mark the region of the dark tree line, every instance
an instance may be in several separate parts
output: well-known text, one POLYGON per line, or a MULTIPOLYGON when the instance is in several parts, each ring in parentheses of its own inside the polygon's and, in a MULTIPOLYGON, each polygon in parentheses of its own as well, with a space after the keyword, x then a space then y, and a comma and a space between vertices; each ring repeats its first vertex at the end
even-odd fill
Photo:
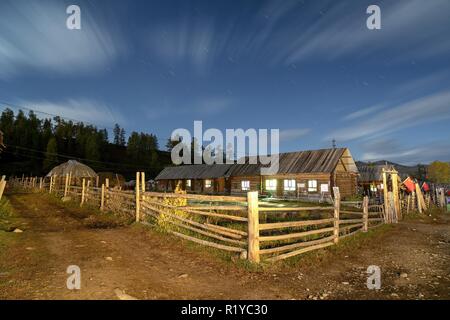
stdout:
POLYGON ((151 134, 132 132, 126 144, 125 130, 116 124, 113 130, 113 144, 108 140, 108 130, 78 122, 68 121, 58 117, 51 119, 39 119, 34 112, 30 111, 27 116, 21 109, 16 115, 11 109, 5 109, 0 116, 0 129, 3 133, 4 143, 6 147, 0 155, 1 173, 9 175, 14 174, 21 174, 44 175, 54 166, 70 159, 76 159, 88 165, 98 172, 112 172, 122 174, 129 178, 133 177, 136 171, 146 171, 149 177, 156 175, 170 160, 170 155, 166 152, 159 150, 157 137, 151 134))

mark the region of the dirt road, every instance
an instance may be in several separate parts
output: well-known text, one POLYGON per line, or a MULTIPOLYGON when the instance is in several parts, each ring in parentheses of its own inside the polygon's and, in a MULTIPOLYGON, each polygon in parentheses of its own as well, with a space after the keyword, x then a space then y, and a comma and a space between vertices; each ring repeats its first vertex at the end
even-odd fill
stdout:
POLYGON ((284 263, 253 270, 187 243, 141 226, 120 227, 112 229, 92 229, 86 227, 76 210, 48 200, 37 194, 9 196, 17 217, 14 223, 25 232, 17 233, 0 231, 0 299, 118 299, 117 289, 138 299, 450 299, 450 226, 448 218, 433 220, 403 222, 393 227, 345 242, 339 246, 309 254, 292 265, 284 263), (378 265, 382 270, 381 290, 368 290, 366 286, 366 270, 369 265, 378 265), (68 290, 66 286, 67 275, 66 270, 69 265, 78 265, 81 270, 81 290, 68 290))

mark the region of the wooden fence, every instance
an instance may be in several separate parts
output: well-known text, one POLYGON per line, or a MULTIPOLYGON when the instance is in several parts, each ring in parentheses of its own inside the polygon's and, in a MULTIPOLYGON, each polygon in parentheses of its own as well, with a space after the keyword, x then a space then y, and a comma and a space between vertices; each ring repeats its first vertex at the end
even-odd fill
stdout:
POLYGON ((332 204, 302 207, 300 203, 289 203, 290 207, 258 200, 258 192, 248 192, 246 197, 238 196, 221 196, 173 193, 146 192, 143 173, 136 173, 136 186, 134 191, 125 191, 109 187, 108 181, 98 187, 92 185, 93 181, 88 179, 81 179, 81 185, 72 184, 70 176, 48 179, 33 178, 11 179, 7 183, 12 187, 20 187, 26 190, 48 192, 80 202, 80 207, 87 204, 98 207, 102 210, 132 217, 139 223, 157 225, 177 237, 220 250, 236 253, 252 262, 258 263, 262 260, 271 262, 288 258, 310 251, 334 245, 341 239, 359 232, 364 232, 385 222, 383 205, 369 205, 369 200, 366 196, 360 206, 341 205, 338 187, 333 189, 335 196, 332 204))

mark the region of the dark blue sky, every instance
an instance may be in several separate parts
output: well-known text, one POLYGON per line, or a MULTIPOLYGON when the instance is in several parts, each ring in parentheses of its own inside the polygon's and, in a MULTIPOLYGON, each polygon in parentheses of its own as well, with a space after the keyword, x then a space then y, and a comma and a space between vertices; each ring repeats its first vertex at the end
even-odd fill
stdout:
POLYGON ((335 1, 143 1, 7 1, 0 2, 0 101, 7 102, 108 127, 118 122, 129 132, 133 130, 156 133, 162 147, 174 128, 192 129, 194 120, 203 120, 204 128, 279 128, 281 132, 281 151, 288 151, 329 147, 334 137, 338 146, 348 146, 356 159, 363 160, 387 159, 404 163, 428 162, 434 159, 450 161, 450 0, 335 1), (67 30, 66 25, 66 6, 77 3, 81 8, 82 30, 67 30), (381 7, 381 30, 368 30, 366 26, 366 9, 372 3, 381 7))

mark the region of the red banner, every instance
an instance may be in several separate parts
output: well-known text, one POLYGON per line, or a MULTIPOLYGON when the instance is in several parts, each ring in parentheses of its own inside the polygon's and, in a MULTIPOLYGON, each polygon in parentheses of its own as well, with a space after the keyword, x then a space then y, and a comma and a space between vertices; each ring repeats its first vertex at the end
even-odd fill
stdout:
POLYGON ((404 180, 406 181, 403 181, 403 183, 408 191, 408 192, 412 192, 415 191, 415 184, 413 180, 409 177, 404 180))

